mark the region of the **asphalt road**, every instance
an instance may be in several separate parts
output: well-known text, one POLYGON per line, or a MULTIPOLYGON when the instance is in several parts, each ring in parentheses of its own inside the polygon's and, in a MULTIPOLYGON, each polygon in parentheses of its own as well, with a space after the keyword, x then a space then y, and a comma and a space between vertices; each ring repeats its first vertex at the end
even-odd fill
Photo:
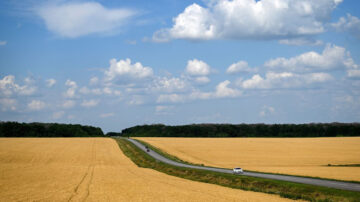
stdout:
MULTIPOLYGON (((339 189, 352 191, 356 191, 360 192, 360 184, 347 182, 334 181, 330 180, 316 179, 303 177, 289 176, 284 175, 270 174, 254 172, 245 171, 242 175, 255 177, 271 179, 298 183, 314 185, 339 189)), ((168 164, 180 167, 192 168, 197 169, 206 170, 224 173, 228 173, 232 174, 233 173, 231 169, 216 168, 191 165, 186 164, 173 161, 159 154, 152 150, 146 152, 146 147, 139 142, 133 139, 125 139, 131 142, 139 148, 147 153, 155 159, 168 164)))

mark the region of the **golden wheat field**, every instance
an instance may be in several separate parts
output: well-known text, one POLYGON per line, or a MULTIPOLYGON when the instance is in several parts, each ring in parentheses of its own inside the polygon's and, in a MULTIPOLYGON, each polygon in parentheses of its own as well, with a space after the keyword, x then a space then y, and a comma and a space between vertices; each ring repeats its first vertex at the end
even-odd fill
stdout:
POLYGON ((248 170, 277 173, 318 177, 345 180, 360 181, 360 167, 329 167, 325 165, 360 164, 360 137, 338 137, 334 138, 136 138, 146 142, 186 161, 196 163, 204 164, 210 166, 229 168, 237 167, 241 167, 248 170))
POLYGON ((123 154, 114 140, 107 138, 17 138, 0 138, 0 201, 128 201, 275 201, 289 201, 278 196, 239 190, 214 185, 191 181, 171 176, 149 169, 139 168, 123 154))

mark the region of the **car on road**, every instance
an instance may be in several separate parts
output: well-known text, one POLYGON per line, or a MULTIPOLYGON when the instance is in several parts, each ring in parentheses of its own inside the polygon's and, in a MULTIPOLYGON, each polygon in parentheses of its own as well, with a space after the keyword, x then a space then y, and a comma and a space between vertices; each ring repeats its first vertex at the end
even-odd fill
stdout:
POLYGON ((237 168, 233 168, 233 173, 236 174, 243 174, 243 169, 238 167, 237 168))

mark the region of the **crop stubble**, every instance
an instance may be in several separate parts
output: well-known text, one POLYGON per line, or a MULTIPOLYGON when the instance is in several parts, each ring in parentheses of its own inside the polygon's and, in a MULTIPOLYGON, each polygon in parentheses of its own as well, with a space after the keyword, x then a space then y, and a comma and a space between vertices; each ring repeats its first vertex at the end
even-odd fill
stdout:
POLYGON ((138 167, 123 154, 114 140, 107 138, 8 138, 1 138, 0 143, 0 201, 7 201, 133 201, 265 201, 289 201, 278 196, 239 190, 214 185, 191 181, 171 176, 153 170, 138 167))

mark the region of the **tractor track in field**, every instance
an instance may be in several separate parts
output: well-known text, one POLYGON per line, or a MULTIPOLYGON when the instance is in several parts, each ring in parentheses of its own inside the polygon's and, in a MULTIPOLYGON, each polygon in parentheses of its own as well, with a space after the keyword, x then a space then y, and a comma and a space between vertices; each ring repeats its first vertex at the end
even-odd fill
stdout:
POLYGON ((95 163, 96 157, 96 153, 95 146, 96 142, 94 139, 92 146, 92 158, 90 163, 88 167, 86 172, 80 181, 75 188, 73 193, 68 200, 68 202, 75 201, 86 201, 90 193, 90 186, 92 182, 94 173, 95 163))

